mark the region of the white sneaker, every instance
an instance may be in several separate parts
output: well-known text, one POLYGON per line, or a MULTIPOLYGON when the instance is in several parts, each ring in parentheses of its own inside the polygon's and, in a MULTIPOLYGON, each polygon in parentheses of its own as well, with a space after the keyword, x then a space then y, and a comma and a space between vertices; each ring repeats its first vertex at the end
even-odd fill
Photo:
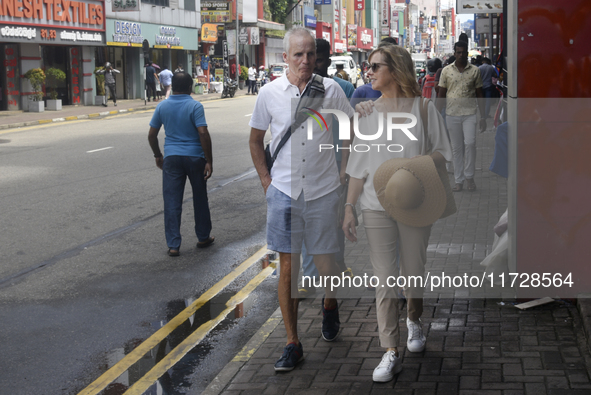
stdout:
POLYGON ((426 342, 426 338, 423 333, 422 323, 419 318, 418 322, 411 321, 408 317, 406 321, 408 330, 407 349, 411 352, 421 352, 424 350, 426 342))
POLYGON ((373 374, 373 382, 387 382, 393 379, 394 375, 400 373, 402 369, 401 361, 400 357, 396 357, 395 351, 387 351, 384 355, 379 365, 374 369, 373 374))

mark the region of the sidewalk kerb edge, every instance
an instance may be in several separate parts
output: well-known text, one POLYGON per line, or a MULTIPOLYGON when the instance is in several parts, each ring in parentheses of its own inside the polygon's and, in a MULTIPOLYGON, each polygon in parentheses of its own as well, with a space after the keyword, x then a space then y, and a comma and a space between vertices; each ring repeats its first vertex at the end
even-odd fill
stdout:
POLYGON ((269 318, 251 338, 236 356, 227 364, 223 368, 218 375, 214 378, 201 395, 219 395, 223 390, 231 381, 245 364, 249 361, 252 356, 260 347, 268 337, 272 333, 282 320, 281 311, 278 307, 269 318))

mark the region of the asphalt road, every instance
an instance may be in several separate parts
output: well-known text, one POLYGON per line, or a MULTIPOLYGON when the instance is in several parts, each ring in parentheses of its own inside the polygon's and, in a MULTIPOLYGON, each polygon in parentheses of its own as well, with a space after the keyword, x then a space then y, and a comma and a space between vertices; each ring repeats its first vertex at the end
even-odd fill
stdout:
MULTIPOLYGON (((160 170, 156 167, 147 140, 148 125, 152 112, 117 115, 105 119, 78 121, 14 130, 0 134, 0 198, 2 203, 0 235, 2 254, 0 261, 0 392, 10 394, 75 394, 95 379, 125 351, 150 335, 184 306, 198 296, 265 244, 266 203, 248 149, 249 119, 256 98, 246 97, 204 103, 214 150, 213 176, 208 183, 210 205, 216 242, 212 249, 200 250, 195 249, 191 201, 185 201, 182 227, 183 241, 180 258, 168 258, 164 237, 160 170)), ((195 350, 189 367, 175 376, 176 384, 199 390, 206 385, 277 306, 274 279, 270 277, 249 299, 249 312, 244 319, 228 321, 206 341, 203 349, 195 350)), ((227 292, 236 291, 249 280, 243 275, 227 292)), ((187 186, 185 198, 190 199, 190 190, 187 186)), ((162 146, 165 133, 161 130, 160 141, 162 146)))

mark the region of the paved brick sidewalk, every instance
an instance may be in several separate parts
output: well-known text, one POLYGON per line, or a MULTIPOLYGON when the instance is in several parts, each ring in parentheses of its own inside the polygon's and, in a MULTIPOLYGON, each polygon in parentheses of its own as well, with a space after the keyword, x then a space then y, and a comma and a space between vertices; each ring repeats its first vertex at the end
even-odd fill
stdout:
MULTIPOLYGON (((285 344, 285 331, 279 310, 210 385, 204 394, 395 394, 457 394, 500 395, 535 394, 591 394, 590 369, 591 365, 582 327, 582 320, 576 307, 565 300, 523 311, 516 309, 510 300, 471 298, 467 289, 459 289, 437 294, 427 292, 423 317, 423 326, 427 336, 427 347, 423 353, 413 354, 402 348, 403 371, 390 383, 372 383, 372 373, 385 351, 379 346, 374 295, 369 291, 354 299, 340 299, 342 330, 336 342, 328 343, 321 339, 320 297, 301 301, 298 329, 306 358, 293 372, 275 374, 273 367, 285 344)), ((488 132, 477 137, 478 155, 476 181, 478 189, 475 193, 464 192, 455 194, 459 213, 434 225, 429 245, 427 270, 433 273, 473 273, 481 275, 484 270, 479 264, 492 247, 494 226, 507 206, 506 180, 488 171, 494 150, 494 133, 488 132)), ((365 233, 361 225, 357 244, 347 244, 346 261, 356 274, 372 273, 365 233)), ((401 312, 401 340, 404 345, 406 335, 406 310, 401 312)))
MULTIPOLYGON (((118 100, 117 107, 113 106, 112 100, 108 102, 108 107, 98 106, 89 106, 73 105, 63 106, 62 111, 45 111, 41 113, 37 113, 18 111, 0 112, 0 130, 57 122, 62 122, 89 118, 95 118, 112 115, 129 111, 141 111, 155 108, 158 102, 149 102, 144 105, 144 100, 137 99, 133 100, 118 100)), ((194 99, 202 102, 221 99, 221 93, 213 93, 202 95, 191 95, 194 99)), ((245 96, 247 91, 245 89, 236 91, 235 97, 245 96)), ((228 98, 227 100, 233 100, 228 98)))

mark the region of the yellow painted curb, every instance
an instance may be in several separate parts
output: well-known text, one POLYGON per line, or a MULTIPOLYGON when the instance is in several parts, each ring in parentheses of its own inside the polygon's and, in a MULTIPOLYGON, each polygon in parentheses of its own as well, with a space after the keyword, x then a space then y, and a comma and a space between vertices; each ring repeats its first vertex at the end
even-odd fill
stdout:
POLYGON ((146 374, 124 393, 124 395, 142 395, 147 390, 167 371, 172 367, 198 344, 205 338, 205 336, 231 312, 235 309, 236 305, 244 301, 267 277, 273 273, 274 269, 269 266, 256 275, 249 283, 231 298, 226 304, 226 308, 215 318, 202 325, 171 351, 146 374))
POLYGON ((93 118, 98 117, 101 115, 97 113, 93 113, 95 114, 91 114, 87 115, 90 117, 88 118, 93 118))
POLYGON ((54 122, 51 120, 39 120, 39 122, 38 120, 39 124, 44 124, 54 122))
MULTIPOLYGON (((266 245, 255 253, 217 283, 204 293, 195 301, 132 351, 77 395, 95 395, 99 393, 145 355, 149 351, 156 346, 207 302, 219 293, 239 276, 256 263, 268 252, 266 245)), ((238 294, 236 294, 228 303, 235 299, 238 294)))
POLYGON ((120 112, 117 110, 113 110, 115 111, 111 111, 108 113, 113 114, 117 114, 120 112))
POLYGON ((72 120, 76 120, 79 118, 76 116, 72 116, 64 118, 68 121, 72 120))

